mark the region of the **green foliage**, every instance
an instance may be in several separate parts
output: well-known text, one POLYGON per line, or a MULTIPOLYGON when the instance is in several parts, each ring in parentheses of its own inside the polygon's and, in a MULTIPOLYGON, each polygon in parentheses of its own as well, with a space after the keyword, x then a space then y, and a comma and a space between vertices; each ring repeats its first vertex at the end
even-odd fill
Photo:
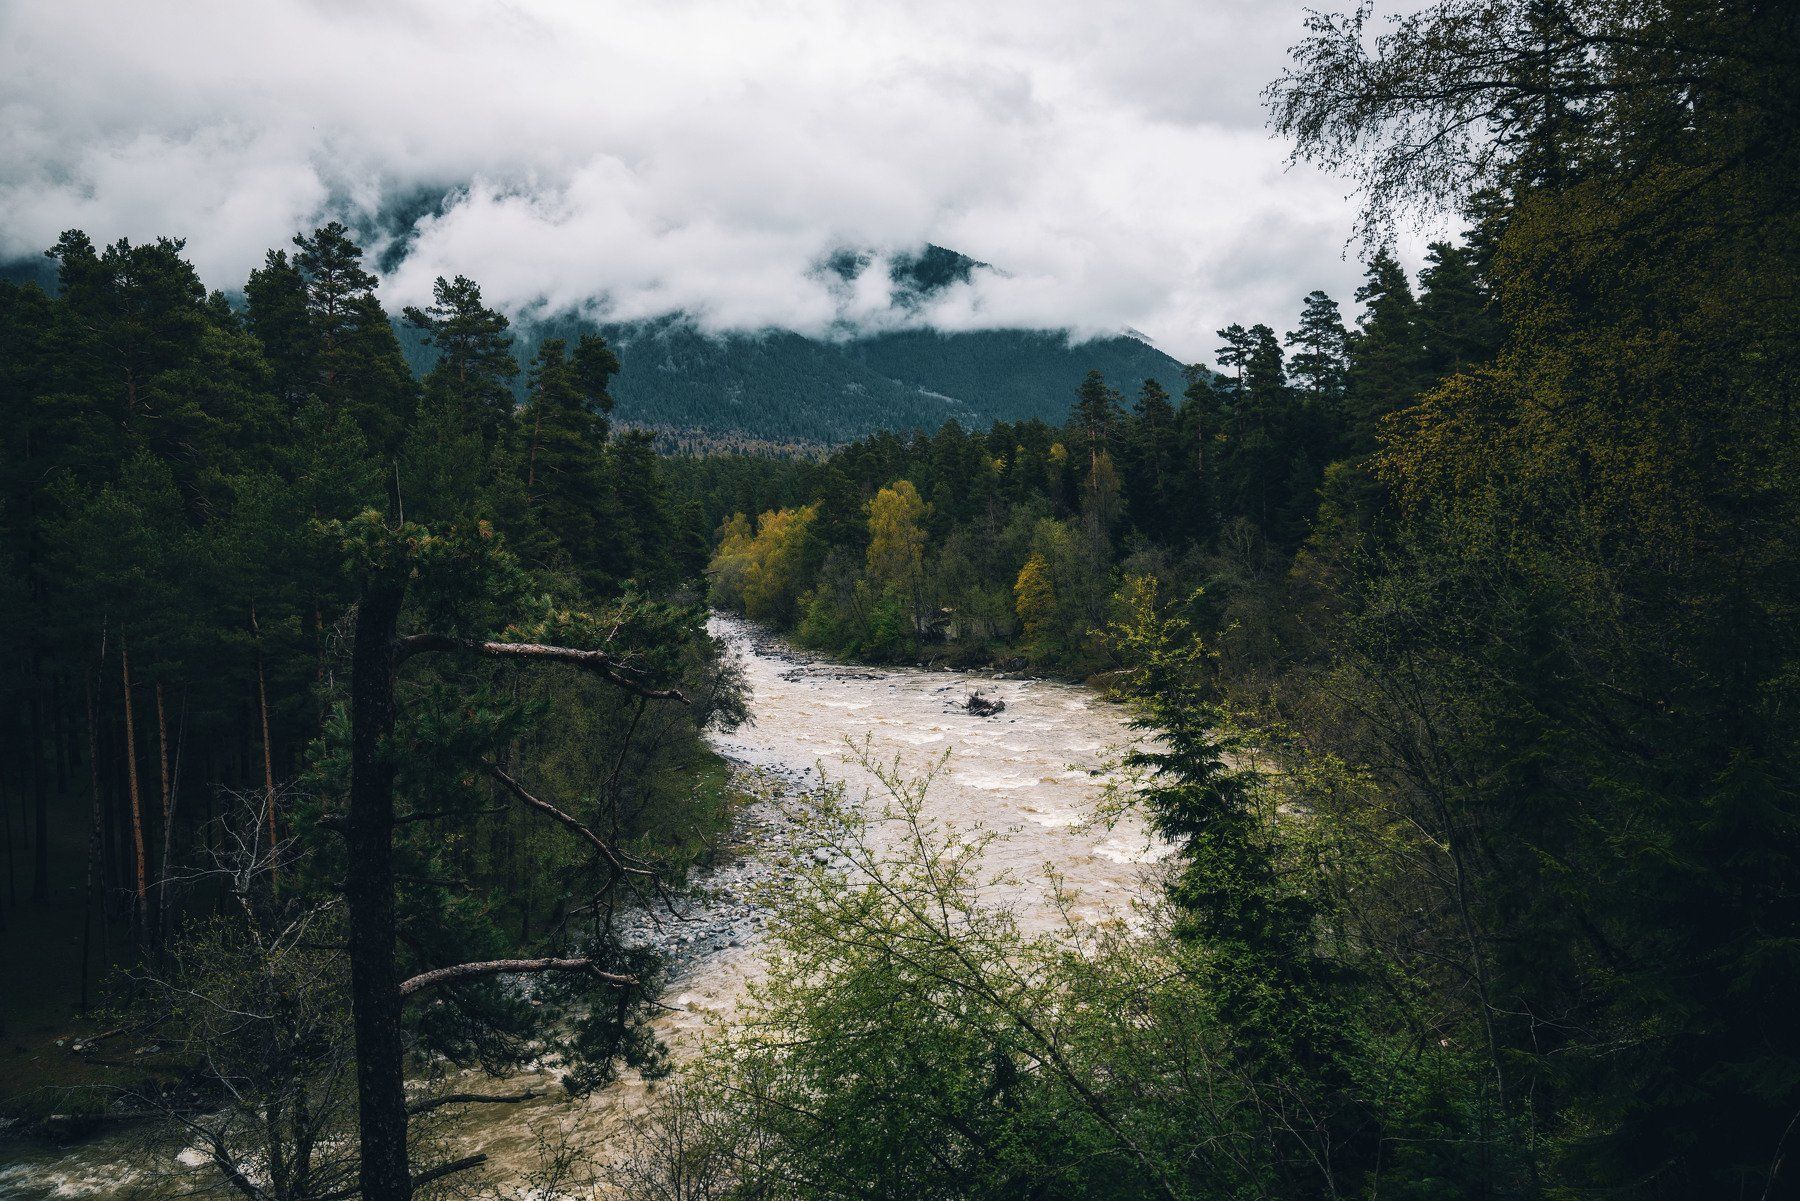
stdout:
POLYGON ((882 1196, 1187 1198, 1253 1196, 1268 1179, 1266 1160, 1246 1122, 1248 1097, 1239 1083, 1206 1071, 1216 1027, 1186 944, 1168 940, 1155 919, 1148 937, 1070 923, 1045 936, 1025 936, 1011 913, 983 899, 980 841, 933 825, 919 811, 931 779, 907 780, 892 766, 866 762, 880 782, 876 800, 854 807, 839 793, 803 816, 809 836, 845 865, 841 869, 810 863, 774 903, 768 974, 755 987, 746 1012, 687 1077, 660 1124, 639 1136, 638 1155, 624 1175, 627 1197, 653 1197, 672 1183, 668 1169, 696 1168, 683 1195, 724 1195, 728 1188, 779 1198, 882 1196), (677 1137, 684 1153, 666 1154, 677 1137))
MULTIPOLYGON (((0 668, 7 788, 23 781, 41 903, 88 914, 88 935, 45 972, 61 1006, 98 995, 109 957, 135 968, 127 1000, 171 1042, 174 1070, 230 1104, 205 1120, 199 1183, 275 1157, 273 1196, 317 1199, 356 1177, 341 935, 331 919, 343 873, 352 606, 370 580, 406 583, 405 631, 603 649, 620 672, 691 692, 694 705, 656 713, 585 672, 559 668, 525 678, 472 655, 426 655, 402 673, 400 730, 387 750, 398 773, 401 970, 410 974, 487 956, 578 953, 641 982, 620 990, 590 976, 551 979, 530 991, 494 977, 449 987, 408 1015, 411 1070, 426 1076, 454 1064, 499 1071, 548 1054, 577 1093, 602 1085, 625 1065, 661 1070, 645 1007, 661 979, 654 954, 619 945, 610 921, 617 907, 643 902, 641 877, 617 882, 557 824, 517 803, 487 770, 497 763, 674 885, 719 846, 733 799, 701 730, 744 718, 741 683, 704 630, 705 612, 678 595, 699 564, 679 557, 677 516, 646 438, 609 436, 607 383, 620 363, 597 337, 539 352, 532 405, 515 409, 507 325, 466 278, 440 282, 433 305, 409 315, 439 357, 423 385, 411 377, 349 232, 329 225, 270 255, 247 285, 244 317, 202 290, 177 241, 98 248, 73 231, 56 246, 57 294, 0 284, 0 556, 0 605, 10 632, 0 668), (250 859, 220 867, 232 846, 250 859)), ((424 1164, 436 1145, 423 1117, 417 1129, 424 1164)))

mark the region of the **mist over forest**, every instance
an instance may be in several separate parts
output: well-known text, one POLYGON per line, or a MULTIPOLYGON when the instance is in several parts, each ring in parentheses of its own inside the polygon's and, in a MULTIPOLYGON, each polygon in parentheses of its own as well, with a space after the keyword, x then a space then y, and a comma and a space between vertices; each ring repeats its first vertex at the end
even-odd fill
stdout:
POLYGON ((1674 1201, 1800 1196, 1800 729, 1800 452, 1792 410, 1800 363, 1800 9, 1752 0, 1442 0, 1393 12, 1141 0, 1125 22, 1072 5, 658 6, 225 7, 173 14, 24 3, 0 19, 0 765, 0 1195, 265 1201, 503 1197, 702 1201, 1429 1198, 1674 1201))

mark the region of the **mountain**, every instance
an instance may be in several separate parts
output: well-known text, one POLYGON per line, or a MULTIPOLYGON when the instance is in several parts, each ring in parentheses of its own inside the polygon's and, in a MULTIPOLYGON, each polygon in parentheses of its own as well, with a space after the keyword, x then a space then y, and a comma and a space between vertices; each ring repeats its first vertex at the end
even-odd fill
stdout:
MULTIPOLYGON (((623 367, 613 386, 619 423, 653 430, 666 447, 748 446, 799 447, 840 444, 879 430, 934 430, 950 418, 977 429, 998 420, 1064 420, 1085 372, 1096 368, 1129 398, 1150 377, 1175 394, 1183 385, 1182 364, 1131 333, 1073 343, 1065 332, 1015 329, 943 332, 922 328, 860 336, 848 328, 822 338, 781 330, 709 335, 678 315, 640 322, 597 325, 568 317, 517 323, 517 354, 523 366, 541 340, 597 329, 619 352, 623 367)), ((915 310, 939 290, 969 281, 975 271, 995 269, 951 250, 928 244, 921 252, 889 259, 893 307, 900 311, 915 310)), ((877 259, 872 253, 842 249, 819 264, 818 271, 852 282, 877 259)), ((5 264, 6 276, 54 285, 54 268, 42 259, 5 264)), ((434 357, 413 331, 396 324, 408 360, 422 374, 434 357)))
POLYGON ((708 337, 681 323, 666 321, 641 325, 601 327, 624 364, 614 387, 617 419, 628 424, 714 436, 734 434, 765 441, 836 444, 882 429, 934 429, 953 417, 965 426, 984 427, 996 420, 1064 419, 1085 372, 1095 368, 1128 394, 1153 377, 1174 393, 1181 389, 1181 363, 1128 335, 1071 344, 1063 333, 1019 330, 944 333, 920 330, 841 340, 816 339, 785 331, 708 337))
MULTIPOLYGON (((678 315, 647 321, 598 325, 566 317, 517 326, 521 363, 544 337, 572 338, 585 330, 598 330, 615 347, 624 366, 613 387, 618 422, 655 431, 665 446, 691 448, 726 445, 793 447, 838 444, 880 430, 934 430, 951 418, 971 427, 1035 417, 1060 422, 1067 414, 1077 386, 1088 370, 1097 369, 1129 396, 1151 377, 1173 393, 1182 389, 1182 364, 1131 333, 1073 343, 1065 332, 1015 329, 945 332, 922 328, 868 335, 846 328, 820 338, 778 329, 709 336, 678 315)), ((921 251, 887 260, 893 309, 914 312, 939 291, 966 282, 989 265, 943 247, 927 244, 921 251)), ((852 283, 878 260, 872 252, 843 248, 818 264, 818 274, 852 283)), ((410 356, 421 370, 428 368, 430 351, 402 332, 410 356)))

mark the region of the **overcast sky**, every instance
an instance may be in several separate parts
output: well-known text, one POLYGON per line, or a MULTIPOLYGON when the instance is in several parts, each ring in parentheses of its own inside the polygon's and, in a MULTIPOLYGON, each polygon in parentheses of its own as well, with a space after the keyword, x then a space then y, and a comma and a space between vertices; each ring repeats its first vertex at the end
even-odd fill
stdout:
POLYGON ((331 215, 364 216, 422 191, 458 190, 447 212, 421 220, 410 253, 382 287, 390 306, 423 298, 436 274, 468 274, 505 310, 583 307, 620 320, 683 310, 712 329, 786 327, 808 332, 892 320, 881 270, 846 289, 815 269, 830 250, 850 245, 892 255, 934 241, 1004 269, 950 293, 921 317, 941 327, 1030 326, 1105 332, 1132 326, 1183 359, 1211 358, 1216 327, 1233 319, 1290 328, 1304 292, 1324 286, 1348 308, 1359 270, 1344 254, 1354 215, 1348 182, 1285 166, 1287 147, 1268 136, 1258 96, 1300 34, 1303 4, 1274 0, 841 0, 663 0, 627 2, 428 0, 372 5, 349 0, 6 0, 0 7, 0 258, 37 254, 70 226, 101 240, 179 235, 209 285, 236 289, 267 248, 331 215))

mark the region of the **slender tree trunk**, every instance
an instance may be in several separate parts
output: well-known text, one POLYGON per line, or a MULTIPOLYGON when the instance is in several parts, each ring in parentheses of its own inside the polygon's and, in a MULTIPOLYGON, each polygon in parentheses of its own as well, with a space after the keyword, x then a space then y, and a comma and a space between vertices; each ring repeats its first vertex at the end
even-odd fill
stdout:
POLYGON ((53 761, 56 771, 56 787, 58 796, 66 796, 69 789, 72 754, 71 740, 66 727, 66 714, 58 675, 52 674, 50 681, 51 699, 53 761))
POLYGON ((158 681, 153 688, 158 738, 160 805, 166 827, 170 806, 171 787, 169 750, 163 682, 158 681))
POLYGON ((32 675, 29 728, 31 773, 36 831, 34 847, 34 877, 32 895, 34 901, 43 902, 49 899, 48 785, 45 769, 42 725, 43 689, 40 649, 34 634, 32 652, 32 675))
MULTIPOLYGON (((89 766, 92 826, 84 892, 81 975, 80 984, 80 1011, 85 1017, 89 1004, 89 968, 95 887, 104 888, 104 874, 101 860, 103 849, 103 814, 98 764, 97 732, 92 679, 84 681, 88 744, 87 757, 89 766)), ((103 905, 101 913, 104 955, 106 913, 103 905)))
POLYGON ((535 480, 535 464, 538 452, 541 424, 541 415, 542 395, 534 399, 533 410, 533 432, 528 461, 528 473, 525 489, 526 507, 530 506, 531 494, 535 480))
POLYGON ((359 1176, 361 1201, 403 1201, 411 1195, 401 1037, 401 995, 395 967, 396 923, 392 841, 395 770, 388 746, 395 722, 396 630, 404 594, 396 585, 370 585, 361 597, 355 627, 351 692, 351 786, 345 832, 348 852, 345 888, 358 1087, 361 1158, 359 1176))
POLYGON ((138 933, 142 937, 147 905, 147 864, 131 688, 128 647, 122 633, 121 640, 121 661, 130 816, 134 871, 135 910, 138 933))
MULTIPOLYGON (((251 625, 257 648, 257 691, 263 752, 264 798, 267 815, 267 831, 272 853, 277 844, 278 834, 272 752, 264 659, 254 604, 250 609, 251 625)), ((278 879, 278 868, 272 859, 271 864, 271 880, 278 879)))
POLYGON ((6 790, 0 789, 0 822, 4 825, 6 845, 7 865, 7 895, 8 907, 16 907, 16 878, 14 854, 15 838, 11 821, 11 810, 10 795, 6 790))
MULTIPOLYGON (((168 888, 173 842, 176 789, 179 773, 180 749, 178 744, 174 770, 171 772, 163 684, 158 682, 155 690, 158 726, 162 791, 162 842, 158 877, 156 925, 158 946, 163 946, 167 938, 168 888)), ((185 702, 184 698, 182 725, 185 730, 185 702)))

